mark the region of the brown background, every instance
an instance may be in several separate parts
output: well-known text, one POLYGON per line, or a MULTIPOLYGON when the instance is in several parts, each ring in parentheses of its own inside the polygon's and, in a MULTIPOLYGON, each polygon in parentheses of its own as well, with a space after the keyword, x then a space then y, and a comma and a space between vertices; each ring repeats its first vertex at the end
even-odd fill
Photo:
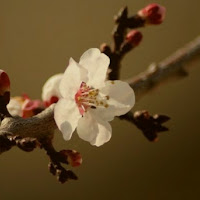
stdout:
MULTIPOLYGON (((48 159, 42 150, 37 150, 31 153, 26 153, 14 148, 10 151, 0 156, 0 200, 27 199, 47 199, 51 200, 56 199, 62 200, 67 199, 94 199, 98 200, 107 199, 165 200, 190 199, 195 200, 200 198, 200 164, 199 160, 200 148, 199 144, 200 138, 199 116, 200 110, 199 104, 200 100, 199 89, 200 62, 194 64, 189 77, 185 79, 162 86, 157 90, 142 99, 135 105, 134 110, 147 109, 153 113, 165 113, 173 118, 167 125, 171 131, 161 134, 158 143, 149 143, 136 128, 130 124, 116 119, 113 123, 113 136, 110 142, 99 148, 94 147, 79 139, 76 134, 70 142, 66 143, 59 132, 56 134, 55 143, 57 149, 73 148, 81 152, 84 160, 83 165, 75 170, 79 176, 79 181, 71 181, 63 185, 59 184, 47 169, 48 159)), ((152 1, 145 0, 98 0, 72 0, 0 0, 0 67, 9 73, 12 85, 12 95, 19 95, 26 92, 33 98, 40 98, 42 86, 47 78, 56 73, 64 71, 70 57, 77 59, 87 48, 98 47, 102 42, 111 42, 110 33, 113 27, 112 17, 123 5, 128 5, 130 13, 134 14, 139 9, 152 1)), ((130 75, 134 75, 145 69, 151 62, 158 62, 198 35, 200 31, 199 21, 200 17, 199 7, 200 0, 185 0, 167 1, 157 0, 156 2, 165 5, 167 9, 167 16, 164 24, 143 29, 144 39, 141 45, 124 59, 123 64, 122 79, 126 78, 130 75)))

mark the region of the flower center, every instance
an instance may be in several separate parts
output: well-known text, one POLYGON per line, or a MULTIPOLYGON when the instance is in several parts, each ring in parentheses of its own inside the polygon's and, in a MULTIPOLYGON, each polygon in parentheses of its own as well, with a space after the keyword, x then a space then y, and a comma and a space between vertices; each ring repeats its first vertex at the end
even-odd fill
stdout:
POLYGON ((83 115, 85 111, 86 112, 88 108, 96 109, 98 107, 103 107, 107 108, 108 107, 107 100, 109 100, 109 96, 100 96, 99 93, 99 89, 95 89, 91 87, 87 86, 88 85, 84 82, 82 82, 80 87, 76 94, 75 95, 75 100, 77 105, 79 109, 80 114, 83 115))

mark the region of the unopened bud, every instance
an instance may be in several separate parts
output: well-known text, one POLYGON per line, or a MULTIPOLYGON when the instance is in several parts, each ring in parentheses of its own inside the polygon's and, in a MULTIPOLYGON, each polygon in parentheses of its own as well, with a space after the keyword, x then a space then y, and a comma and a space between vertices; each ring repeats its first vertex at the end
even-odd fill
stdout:
POLYGON ((130 45, 135 46, 139 45, 140 41, 141 43, 142 37, 143 37, 141 32, 137 30, 132 30, 126 35, 126 39, 127 43, 132 44, 130 45))
POLYGON ((6 72, 2 70, 0 70, 0 95, 2 95, 6 92, 9 92, 10 90, 10 81, 8 76, 6 72))
POLYGON ((68 163, 73 167, 80 166, 82 163, 82 158, 80 153, 74 150, 63 150, 59 152, 61 155, 66 157, 68 163))
POLYGON ((6 72, 2 70, 0 70, 0 97, 1 95, 4 99, 5 104, 9 104, 8 103, 10 99, 10 81, 8 76, 6 72))
POLYGON ((146 23, 151 24, 161 24, 163 21, 165 17, 166 10, 165 7, 162 6, 158 4, 154 3, 147 5, 146 7, 140 10, 139 10, 137 14, 141 17, 146 20, 146 23))

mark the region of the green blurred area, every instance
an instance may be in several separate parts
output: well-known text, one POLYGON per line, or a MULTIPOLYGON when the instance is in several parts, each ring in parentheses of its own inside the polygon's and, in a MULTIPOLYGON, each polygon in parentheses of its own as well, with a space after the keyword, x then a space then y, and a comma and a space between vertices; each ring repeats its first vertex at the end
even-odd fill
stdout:
MULTIPOLYGON (((199 159, 200 149, 199 104, 200 100, 199 89, 200 62, 195 62, 192 67, 189 77, 176 82, 172 82, 162 86, 136 103, 134 110, 146 109, 153 113, 161 113, 169 115, 172 119, 167 124, 171 131, 161 134, 157 143, 149 143, 134 126, 126 122, 116 119, 112 122, 113 136, 110 142, 99 148, 94 147, 78 138, 76 133, 68 143, 62 139, 61 133, 57 132, 54 143, 57 149, 75 149, 81 152, 83 157, 83 165, 75 170, 79 177, 79 181, 71 181, 63 185, 59 184, 53 176, 47 170, 48 159, 43 150, 37 150, 31 153, 26 153, 14 148, 10 151, 0 156, 0 200, 51 199, 76 199, 100 200, 105 199, 128 200, 132 199, 141 200, 177 200, 190 199, 195 200, 200 198, 200 163, 199 159)), ((75 0, 71 1, 63 0, 0 0, 0 68, 4 69, 10 76, 13 96, 26 93, 33 98, 41 98, 41 87, 50 76, 64 71, 70 57, 77 60, 84 51, 92 47, 98 47, 103 42, 112 43, 111 32, 113 25, 113 17, 123 5, 128 5, 130 16, 152 1, 146 0, 100 0, 75 0)), ((166 6, 167 14, 165 22, 159 26, 149 26, 142 30, 144 37, 143 41, 139 47, 127 55, 123 61, 123 67, 121 75, 123 80, 144 70, 151 63, 160 61, 200 34, 199 17, 200 0, 185 0, 167 1, 159 0, 155 2, 166 6)))

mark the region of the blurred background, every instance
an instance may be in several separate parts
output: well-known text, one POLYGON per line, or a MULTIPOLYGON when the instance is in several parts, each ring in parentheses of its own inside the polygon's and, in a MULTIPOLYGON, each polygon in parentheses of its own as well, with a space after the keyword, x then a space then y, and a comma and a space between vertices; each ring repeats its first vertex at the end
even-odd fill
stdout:
MULTIPOLYGON (((77 199, 100 200, 105 199, 128 200, 132 199, 141 200, 146 199, 151 200, 200 199, 200 163, 199 159, 200 151, 200 121, 199 117, 200 111, 199 79, 200 73, 200 61, 193 64, 189 77, 162 86, 152 93, 145 96, 136 103, 134 110, 146 109, 153 113, 166 114, 172 118, 166 125, 170 128, 169 132, 160 134, 159 141, 155 143, 149 142, 137 128, 127 122, 116 119, 112 122, 113 132, 112 140, 99 148, 91 146, 88 142, 81 141, 75 133, 71 141, 65 143, 60 132, 56 133, 54 142, 57 149, 75 149, 81 152, 83 157, 83 165, 74 170, 79 177, 79 181, 71 181, 62 185, 56 181, 55 177, 50 174, 47 169, 48 159, 43 150, 36 150, 31 153, 26 153, 14 148, 0 156, 0 200, 27 199, 47 199, 52 200, 77 199)), ((98 47, 103 42, 112 43, 111 34, 113 26, 113 17, 123 5, 128 5, 130 15, 135 14, 140 9, 153 1, 146 0, 83 0, 75 0, 71 1, 63 0, 0 0, 0 68, 5 70, 10 75, 13 96, 27 93, 30 97, 35 99, 41 97, 41 89, 46 80, 55 73, 64 72, 70 56, 77 60, 84 51, 92 47, 98 47)), ((123 62, 121 78, 125 79, 142 71, 151 63, 160 61, 200 34, 199 17, 200 0, 183 0, 169 1, 157 0, 153 2, 163 4, 167 9, 166 21, 159 26, 149 26, 142 30, 144 38, 140 46, 126 56, 123 62)))

